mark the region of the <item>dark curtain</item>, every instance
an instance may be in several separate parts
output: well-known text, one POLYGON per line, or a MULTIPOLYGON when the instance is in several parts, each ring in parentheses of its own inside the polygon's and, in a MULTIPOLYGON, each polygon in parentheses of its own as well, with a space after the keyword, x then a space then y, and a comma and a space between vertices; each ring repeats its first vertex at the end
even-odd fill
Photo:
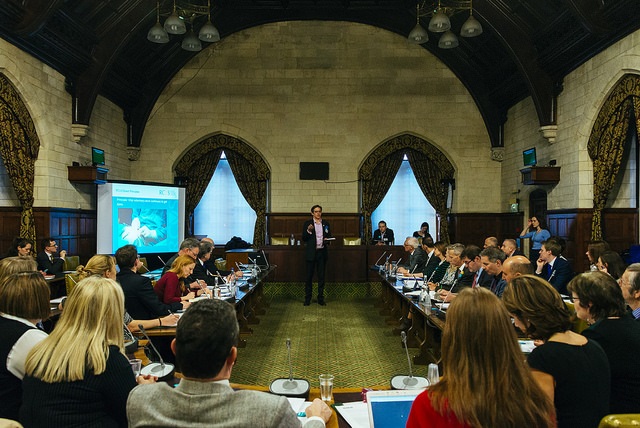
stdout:
POLYGON ((257 171, 253 163, 239 153, 231 151, 227 153, 228 162, 241 192, 250 206, 256 213, 257 218, 255 223, 253 241, 254 246, 259 247, 265 244, 266 226, 267 185, 267 176, 264 176, 264 169, 261 176, 257 171))
POLYGON ((393 182, 402 162, 403 156, 402 152, 391 153, 387 158, 380 159, 376 165, 364 164, 360 171, 360 178, 362 185, 362 206, 361 210, 364 220, 364 242, 368 244, 372 242, 373 229, 371 219, 371 215, 381 202, 388 191, 393 182))
POLYGON ((409 163, 414 173, 417 183, 428 201, 434 208, 440 220, 440 241, 449 242, 448 221, 448 214, 447 201, 449 188, 446 182, 453 179, 454 171, 452 166, 446 157, 439 151, 426 153, 411 149, 406 152, 409 163))
POLYGON ((364 161, 359 172, 359 178, 362 183, 362 212, 365 222, 364 229, 365 238, 367 243, 371 243, 372 233, 371 214, 383 199, 391 185, 401 164, 404 154, 406 153, 419 185, 426 198, 436 211, 440 220, 439 239, 448 242, 449 238, 448 227, 448 211, 446 207, 447 188, 442 185, 442 179, 453 180, 455 170, 444 154, 437 148, 421 138, 408 134, 404 134, 386 141, 375 149, 364 161), (378 180, 379 188, 373 181, 378 180))
POLYGON ((610 193, 614 186, 619 174, 626 147, 631 119, 636 121, 636 129, 640 129, 640 77, 635 75, 626 75, 621 79, 607 99, 599 113, 593 128, 586 148, 593 163, 593 213, 591 229, 591 240, 602 240, 602 213, 607 203, 610 193))
POLYGON ((33 194, 34 186, 35 162, 38 156, 40 144, 33 122, 26 107, 22 101, 16 89, 6 76, 0 73, 0 153, 12 185, 21 205, 21 222, 19 236, 30 239, 37 243, 33 210, 34 198, 33 194))
POLYGON ((188 150, 185 154, 176 164, 174 169, 176 176, 187 177, 186 197, 187 225, 188 235, 193 235, 191 229, 193 213, 205 191, 217 166, 222 151, 224 151, 240 190, 243 195, 257 216, 253 240, 255 246, 263 246, 266 232, 267 183, 270 177, 270 169, 260 154, 246 143, 236 138, 222 134, 218 134, 207 138, 188 150))

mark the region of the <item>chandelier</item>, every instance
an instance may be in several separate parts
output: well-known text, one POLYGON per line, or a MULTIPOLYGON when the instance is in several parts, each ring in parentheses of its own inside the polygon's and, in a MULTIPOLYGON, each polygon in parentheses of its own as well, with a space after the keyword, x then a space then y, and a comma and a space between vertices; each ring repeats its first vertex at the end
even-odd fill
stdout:
POLYGON ((431 16, 427 29, 431 32, 436 33, 443 33, 438 42, 438 47, 444 49, 456 48, 459 44, 458 38, 451 28, 450 17, 457 13, 468 12, 469 16, 462 26, 460 32, 460 36, 465 37, 475 37, 482 34, 483 30, 481 24, 473 15, 472 0, 463 1, 455 0, 423 0, 422 3, 418 2, 416 6, 416 25, 409 34, 408 41, 413 44, 425 44, 429 39, 429 34, 422 26, 420 22, 421 17, 431 16))
POLYGON ((174 0, 172 10, 165 13, 161 12, 160 7, 160 0, 158 0, 156 12, 157 19, 155 24, 149 31, 147 35, 147 39, 152 42, 161 44, 168 43, 170 39, 168 34, 177 35, 185 34, 181 44, 182 49, 189 51, 196 52, 202 50, 202 45, 201 41, 212 43, 220 40, 220 34, 216 27, 212 24, 210 10, 211 12, 210 0, 207 1, 207 6, 198 5, 174 0), (194 30, 194 22, 198 17, 207 16, 207 21, 200 29, 197 35, 194 30), (163 26, 160 22, 160 15, 168 15, 163 26))

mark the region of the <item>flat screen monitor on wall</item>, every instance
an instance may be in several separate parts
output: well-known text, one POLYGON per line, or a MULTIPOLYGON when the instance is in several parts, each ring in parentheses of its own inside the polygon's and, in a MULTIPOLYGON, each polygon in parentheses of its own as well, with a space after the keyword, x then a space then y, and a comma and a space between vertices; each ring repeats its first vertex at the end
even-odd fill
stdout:
POLYGON ((536 151, 535 147, 523 151, 523 162, 525 167, 531 167, 536 165, 537 164, 536 151))
POLYGON ((104 151, 105 150, 94 147, 92 147, 92 165, 95 166, 100 166, 105 165, 105 160, 104 151))
POLYGON ((139 254, 151 253, 174 252, 178 250, 180 242, 184 239, 185 205, 185 188, 168 185, 157 185, 126 183, 107 183, 98 186, 97 211, 97 222, 99 226, 97 233, 97 254, 113 254, 119 248, 127 244, 136 245, 139 254))

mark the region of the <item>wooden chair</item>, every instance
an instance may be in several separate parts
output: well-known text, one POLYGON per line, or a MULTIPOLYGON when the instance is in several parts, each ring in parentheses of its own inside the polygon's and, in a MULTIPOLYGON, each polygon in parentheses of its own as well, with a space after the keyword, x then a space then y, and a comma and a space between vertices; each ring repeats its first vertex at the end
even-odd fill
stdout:
POLYGON ((362 245, 362 241, 360 237, 344 237, 343 240, 343 245, 346 246, 362 245))
POLYGON ((75 271, 78 266, 79 266, 79 256, 66 256, 64 262, 64 270, 67 271, 75 271))
POLYGON ((604 417, 599 423, 598 428, 635 428, 640 427, 640 414, 611 414, 604 417))
POLYGON ((67 296, 69 295, 79 280, 79 275, 74 273, 67 273, 69 274, 65 274, 65 280, 66 292, 67 296))

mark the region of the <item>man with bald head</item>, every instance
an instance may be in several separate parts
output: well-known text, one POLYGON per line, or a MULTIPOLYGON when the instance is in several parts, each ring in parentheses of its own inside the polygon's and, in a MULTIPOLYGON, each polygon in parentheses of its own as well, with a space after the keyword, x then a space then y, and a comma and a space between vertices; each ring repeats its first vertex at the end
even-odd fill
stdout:
POLYGON ((503 242, 501 247, 500 247, 502 251, 506 254, 507 258, 514 256, 520 255, 524 255, 518 249, 516 240, 512 239, 505 239, 503 242))
POLYGON ((533 268, 530 261, 527 257, 520 255, 516 255, 507 258, 504 262, 502 270, 503 274, 503 278, 508 283, 514 278, 523 275, 529 275, 533 274, 533 268))

